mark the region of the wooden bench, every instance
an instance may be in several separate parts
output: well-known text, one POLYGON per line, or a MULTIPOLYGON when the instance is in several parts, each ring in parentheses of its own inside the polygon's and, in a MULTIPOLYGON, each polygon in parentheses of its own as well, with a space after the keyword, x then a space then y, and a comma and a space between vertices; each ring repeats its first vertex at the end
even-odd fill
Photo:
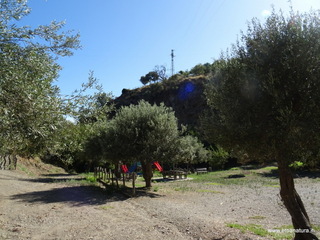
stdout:
POLYGON ((183 171, 177 170, 172 170, 168 171, 164 171, 162 172, 163 178, 174 178, 176 180, 178 176, 180 180, 181 179, 184 177, 186 180, 187 176, 187 173, 183 171))
POLYGON ((196 168, 195 173, 196 171, 197 175, 199 174, 208 173, 207 168, 196 168))

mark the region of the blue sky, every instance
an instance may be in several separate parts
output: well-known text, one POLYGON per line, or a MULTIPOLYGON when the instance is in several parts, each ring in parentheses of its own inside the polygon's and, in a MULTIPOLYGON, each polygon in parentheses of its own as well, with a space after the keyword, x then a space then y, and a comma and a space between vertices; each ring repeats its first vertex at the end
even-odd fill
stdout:
MULTIPOLYGON (((63 68, 57 82, 62 94, 69 94, 74 90, 80 88, 82 83, 86 82, 90 71, 94 71, 95 76, 103 86, 104 92, 112 92, 114 96, 119 96, 123 88, 131 89, 142 86, 139 78, 152 70, 157 64, 166 66, 168 74, 171 73, 171 48, 175 51, 175 59, 174 64, 175 72, 182 70, 190 70, 195 64, 210 62, 219 58, 221 51, 224 51, 236 42, 241 30, 246 31, 248 21, 255 17, 263 21, 274 5, 276 10, 281 9, 286 13, 290 10, 288 0, 89 0, 29 0, 29 5, 32 9, 31 14, 21 20, 21 24, 35 27, 39 25, 48 24, 53 20, 66 22, 65 30, 73 30, 81 35, 82 50, 76 50, 73 56, 59 59, 59 63, 63 68)), ((320 8, 320 0, 291 0, 294 10, 302 12, 320 8)))

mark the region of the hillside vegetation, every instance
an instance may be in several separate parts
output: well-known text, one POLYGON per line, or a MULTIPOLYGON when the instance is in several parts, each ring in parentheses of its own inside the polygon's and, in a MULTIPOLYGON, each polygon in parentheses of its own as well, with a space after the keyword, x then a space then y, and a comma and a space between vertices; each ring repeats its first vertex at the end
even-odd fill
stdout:
POLYGON ((117 97, 114 101, 116 108, 120 108, 122 106, 128 106, 131 104, 136 104, 141 100, 145 100, 153 104, 158 104, 163 103, 174 110, 176 116, 181 124, 189 125, 195 127, 199 127, 199 118, 207 107, 206 96, 205 98, 204 92, 205 84, 208 82, 207 77, 202 75, 198 76, 182 76, 176 75, 176 76, 163 81, 149 84, 140 88, 130 90, 126 89, 123 89, 121 96, 117 97))

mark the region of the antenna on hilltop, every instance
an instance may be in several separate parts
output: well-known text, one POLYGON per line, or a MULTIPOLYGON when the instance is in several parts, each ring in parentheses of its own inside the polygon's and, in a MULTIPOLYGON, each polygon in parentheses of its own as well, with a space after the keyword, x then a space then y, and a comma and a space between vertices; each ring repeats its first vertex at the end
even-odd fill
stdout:
POLYGON ((175 75, 174 74, 174 59, 175 55, 174 54, 174 50, 171 50, 171 76, 175 75))

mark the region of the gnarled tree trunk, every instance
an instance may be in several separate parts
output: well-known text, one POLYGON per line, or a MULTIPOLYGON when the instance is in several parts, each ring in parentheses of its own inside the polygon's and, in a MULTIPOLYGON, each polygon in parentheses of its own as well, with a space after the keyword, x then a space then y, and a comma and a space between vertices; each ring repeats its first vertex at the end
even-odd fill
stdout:
POLYGON ((16 169, 17 161, 17 156, 15 155, 5 154, 7 155, 0 155, 0 170, 14 170, 16 169))
POLYGON ((291 216, 294 229, 295 229, 295 235, 294 240, 318 240, 318 238, 311 232, 312 230, 309 218, 302 201, 294 186, 294 180, 290 169, 287 162, 282 159, 278 160, 278 164, 280 183, 280 195, 285 206, 291 216))
POLYGON ((153 185, 151 185, 151 180, 153 176, 152 165, 152 163, 148 161, 141 161, 142 168, 143 172, 143 176, 145 180, 146 184, 146 187, 149 188, 153 185))

